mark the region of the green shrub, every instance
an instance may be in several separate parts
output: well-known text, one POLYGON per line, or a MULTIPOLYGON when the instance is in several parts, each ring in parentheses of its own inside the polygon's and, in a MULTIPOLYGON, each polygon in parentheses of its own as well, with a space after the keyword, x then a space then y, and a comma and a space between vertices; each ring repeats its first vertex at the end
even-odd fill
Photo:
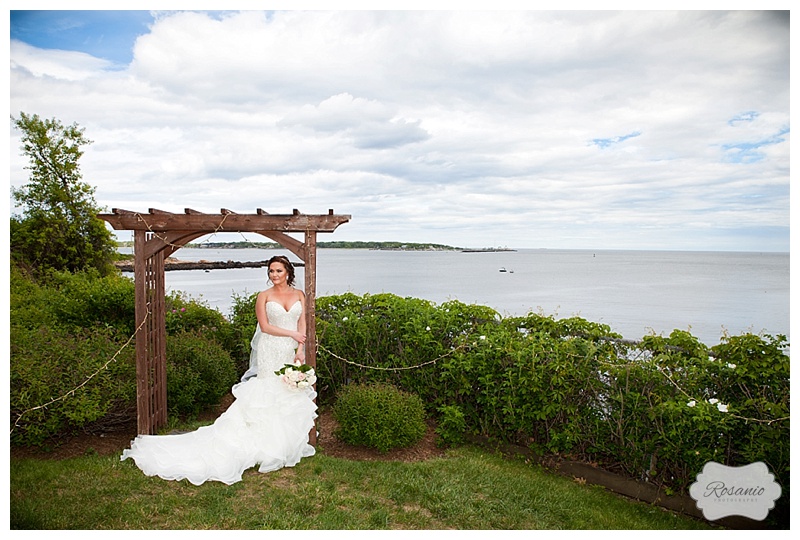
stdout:
MULTIPOLYGON (((20 422, 12 432, 12 444, 43 445, 51 438, 80 429, 107 429, 136 420, 136 393, 135 348, 132 341, 112 365, 100 371, 88 384, 82 384, 121 348, 133 334, 135 321, 135 295, 133 281, 118 274, 103 277, 92 271, 74 273, 53 271, 35 278, 18 267, 11 265, 11 401, 12 423, 20 422), (38 407, 64 394, 69 396, 43 408, 38 407)), ((236 369, 228 351, 236 348, 234 328, 218 311, 178 294, 166 297, 168 407, 173 415, 195 415, 205 407, 217 405, 247 367, 236 369)))
POLYGON ((237 351, 237 341, 235 330, 225 317, 217 309, 209 307, 204 301, 191 298, 179 291, 170 294, 165 297, 165 328, 168 335, 173 335, 185 332, 193 332, 202 334, 219 344, 233 357, 237 351))
POLYGON ((61 300, 61 295, 57 290, 43 286, 35 280, 31 274, 13 263, 10 269, 10 292, 9 296, 10 322, 12 326, 30 329, 36 329, 42 326, 52 327, 60 323, 55 311, 56 307, 61 300))
POLYGON ((352 384, 344 387, 337 397, 332 413, 339 425, 336 435, 347 444, 375 448, 382 452, 386 452, 394 448, 408 447, 420 441, 426 433, 425 412, 424 404, 418 396, 402 391, 391 385, 379 384, 352 384))
POLYGON ((117 273, 101 277, 97 271, 86 271, 73 274, 67 272, 52 272, 47 279, 48 284, 57 288, 60 294, 60 301, 53 307, 58 318, 62 323, 75 327, 86 328, 95 325, 114 327, 128 336, 135 331, 135 286, 132 280, 117 273))
POLYGON ((218 405, 223 396, 227 394, 238 378, 234 363, 227 351, 211 338, 197 332, 183 332, 167 337, 167 406, 170 414, 180 416, 195 416, 205 408, 218 405))
POLYGON ((440 381, 442 374, 438 359, 448 357, 471 335, 478 333, 487 325, 494 326, 499 316, 492 308, 452 301, 437 305, 430 301, 413 298, 402 298, 392 294, 358 295, 347 294, 317 298, 317 336, 321 346, 318 355, 318 366, 320 399, 324 401, 335 394, 348 382, 380 382, 393 385, 420 396, 432 412, 439 406, 451 403, 441 392, 440 381), (340 357, 360 365, 356 366, 343 362, 340 357))
POLYGON ((541 453, 566 455, 661 486, 667 492, 685 494, 706 462, 713 460, 733 467, 763 460, 784 490, 769 518, 782 521, 789 503, 789 357, 786 336, 752 335, 726 336, 719 345, 709 348, 688 332, 675 330, 668 337, 647 336, 638 342, 624 340, 607 326, 575 317, 560 320, 539 314, 501 318, 489 309, 450 301, 441 305, 387 294, 358 296, 351 293, 318 299, 318 390, 323 401, 349 383, 389 383, 420 396, 430 414, 435 412, 441 444, 453 444, 466 434, 522 445, 541 453))
POLYGON ((450 405, 446 405, 438 408, 439 415, 436 432, 439 437, 437 443, 441 446, 455 446, 464 442, 464 437, 466 430, 466 420, 464 414, 458 406, 450 405))
POLYGON ((12 420, 11 442, 18 445, 43 445, 50 439, 59 435, 90 427, 98 429, 135 420, 136 385, 135 380, 134 347, 123 347, 125 341, 110 329, 97 327, 73 330, 44 326, 34 329, 11 325, 10 407, 12 420), (120 351, 115 360, 102 369, 120 351))
POLYGON ((228 323, 220 312, 199 300, 188 297, 185 293, 178 291, 165 296, 165 326, 168 334, 176 334, 188 331, 195 331, 207 333, 218 331, 219 327, 228 323))
POLYGON ((237 366, 237 371, 242 374, 248 369, 251 351, 251 342, 257 324, 257 320, 255 312, 255 302, 258 292, 247 295, 234 295, 231 311, 228 318, 230 323, 232 338, 232 343, 229 351, 237 366))
POLYGON ((68 329, 87 328, 94 326, 113 328, 129 337, 134 332, 135 318, 135 294, 133 281, 117 273, 101 277, 95 270, 75 273, 51 271, 42 276, 35 277, 13 264, 11 270, 10 304, 12 324, 29 328, 58 325, 68 329))

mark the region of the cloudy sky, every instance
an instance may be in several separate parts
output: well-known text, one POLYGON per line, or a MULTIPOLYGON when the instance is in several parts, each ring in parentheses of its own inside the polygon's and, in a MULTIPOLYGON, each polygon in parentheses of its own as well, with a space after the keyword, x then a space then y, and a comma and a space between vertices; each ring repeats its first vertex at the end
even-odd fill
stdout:
MULTIPOLYGON (((10 11, 10 116, 23 112, 81 125, 92 142, 81 161, 84 181, 96 187, 95 198, 105 208, 218 211, 223 207, 242 213, 265 211, 352 214, 352 221, 318 240, 385 240, 440 243, 468 247, 789 251, 789 170, 789 12, 730 11, 502 11, 10 11)), ((19 155, 19 134, 9 127, 10 181, 16 187, 26 182, 25 158, 19 155)))

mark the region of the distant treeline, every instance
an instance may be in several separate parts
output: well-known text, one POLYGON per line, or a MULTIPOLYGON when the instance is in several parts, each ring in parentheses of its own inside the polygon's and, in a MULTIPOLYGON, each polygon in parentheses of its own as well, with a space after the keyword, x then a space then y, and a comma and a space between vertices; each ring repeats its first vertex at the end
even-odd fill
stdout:
MULTIPOLYGON (((334 241, 330 242, 317 242, 318 248, 359 249, 417 251, 458 251, 463 248, 454 247, 440 244, 428 243, 384 242, 342 241, 334 241)), ((236 242, 214 242, 190 243, 183 247, 198 249, 282 249, 281 244, 274 242, 260 242, 238 241, 236 242)), ((133 247, 133 241, 118 242, 119 247, 133 247)))

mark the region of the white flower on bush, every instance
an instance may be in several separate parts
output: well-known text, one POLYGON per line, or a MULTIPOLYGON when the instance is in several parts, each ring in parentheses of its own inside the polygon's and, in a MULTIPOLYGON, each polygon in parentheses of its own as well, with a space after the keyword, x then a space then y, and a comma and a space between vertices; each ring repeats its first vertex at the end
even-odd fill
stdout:
MULTIPOLYGON (((720 403, 717 398, 712 398, 707 401, 712 405, 717 404, 717 409, 721 412, 728 412, 728 407, 726 404, 720 403)), ((686 405, 691 408, 695 407, 698 403, 694 400, 690 400, 686 405)))
POLYGON ((346 316, 342 318, 342 320, 343 322, 348 320, 348 317, 346 316))
POLYGON ((731 369, 735 369, 736 368, 736 364, 731 363, 727 363, 726 366, 731 369))
POLYGON ((486 336, 485 335, 481 335, 480 337, 479 335, 479 339, 484 340, 486 340, 486 336))
POLYGON ((430 331, 431 330, 430 326, 427 326, 426 329, 426 331, 430 331))

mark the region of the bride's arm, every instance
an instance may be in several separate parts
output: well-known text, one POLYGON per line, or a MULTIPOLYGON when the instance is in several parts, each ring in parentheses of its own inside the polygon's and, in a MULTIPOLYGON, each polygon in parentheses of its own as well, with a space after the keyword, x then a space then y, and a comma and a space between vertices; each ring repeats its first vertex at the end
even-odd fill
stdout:
POLYGON ((305 300, 305 295, 301 290, 300 295, 300 300, 302 308, 302 311, 298 320, 298 332, 302 334, 303 338, 303 341, 298 340, 299 344, 295 356, 295 360, 299 360, 301 363, 305 363, 305 345, 304 345, 306 334, 305 300))
MULTIPOLYGON (((306 340, 305 332, 295 331, 270 324, 267 316, 266 309, 267 296, 266 291, 262 291, 257 297, 255 310, 259 327, 263 333, 277 336, 290 337, 302 344, 306 340)), ((301 314, 301 321, 305 324, 301 314)))

